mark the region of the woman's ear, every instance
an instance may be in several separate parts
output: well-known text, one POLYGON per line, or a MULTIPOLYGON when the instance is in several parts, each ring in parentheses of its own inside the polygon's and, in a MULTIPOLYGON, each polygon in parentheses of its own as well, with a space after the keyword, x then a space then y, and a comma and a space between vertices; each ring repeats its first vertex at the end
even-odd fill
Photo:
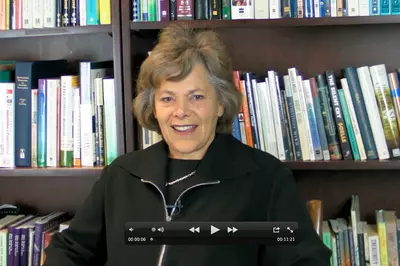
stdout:
POLYGON ((222 117, 222 116, 224 113, 224 108, 222 104, 219 104, 218 109, 218 117, 222 117))

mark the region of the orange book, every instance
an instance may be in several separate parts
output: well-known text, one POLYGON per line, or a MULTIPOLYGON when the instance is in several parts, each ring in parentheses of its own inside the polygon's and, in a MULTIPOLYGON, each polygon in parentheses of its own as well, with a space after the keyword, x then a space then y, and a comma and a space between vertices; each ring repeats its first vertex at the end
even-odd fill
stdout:
POLYGON ((254 147, 254 143, 253 142, 251 125, 250 118, 249 110, 246 92, 245 85, 243 80, 240 80, 239 85, 240 91, 242 92, 243 96, 243 104, 242 102, 244 120, 245 124, 246 137, 247 145, 251 147, 254 147))

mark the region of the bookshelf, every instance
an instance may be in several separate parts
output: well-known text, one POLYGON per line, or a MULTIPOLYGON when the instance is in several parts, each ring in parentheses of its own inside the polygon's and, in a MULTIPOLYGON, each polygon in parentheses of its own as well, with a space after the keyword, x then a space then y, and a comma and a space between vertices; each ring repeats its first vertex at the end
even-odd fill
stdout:
MULTIPOLYGON (((123 84, 126 96, 125 103, 130 102, 135 93, 130 89, 135 87, 134 81, 141 63, 155 44, 159 31, 171 23, 185 23, 194 28, 212 28, 222 36, 232 57, 234 69, 247 71, 265 75, 265 70, 276 70, 280 77, 291 67, 296 67, 304 77, 310 77, 332 68, 337 76, 342 76, 340 70, 349 66, 355 67, 385 63, 388 72, 400 67, 398 60, 400 53, 397 47, 400 45, 400 16, 370 16, 348 17, 308 18, 299 19, 293 18, 258 20, 201 20, 158 22, 131 22, 129 11, 129 1, 122 0, 121 19, 123 62, 122 62, 124 77, 123 84)), ((360 195, 361 218, 373 222, 375 209, 392 209, 400 211, 400 204, 396 198, 397 191, 400 184, 400 161, 389 160, 384 162, 378 160, 361 162, 343 161, 313 162, 291 161, 285 162, 293 171, 302 196, 305 200, 320 199, 324 202, 324 219, 349 216, 348 202, 352 194, 360 195)), ((127 151, 141 148, 141 131, 127 109, 125 113, 128 127, 125 132, 133 138, 127 141, 127 151)))
MULTIPOLYGON (((122 103, 123 96, 122 89, 122 70, 120 7, 119 1, 112 0, 111 13, 112 20, 111 24, 49 28, 12 30, 0 30, 0 49, 7 52, 0 53, 0 60, 28 61, 41 60, 67 59, 70 73, 79 73, 79 61, 97 61, 114 60, 114 83, 116 90, 116 100, 122 103)), ((58 168, 53 167, 45 168, 0 168, 0 205, 7 203, 20 205, 34 213, 46 213, 52 211, 62 211, 75 212, 81 205, 90 191, 93 185, 100 176, 103 167, 58 168)), ((125 147, 124 120, 121 111, 117 116, 122 118, 117 121, 117 134, 118 138, 117 149, 119 154, 124 154, 125 147)))

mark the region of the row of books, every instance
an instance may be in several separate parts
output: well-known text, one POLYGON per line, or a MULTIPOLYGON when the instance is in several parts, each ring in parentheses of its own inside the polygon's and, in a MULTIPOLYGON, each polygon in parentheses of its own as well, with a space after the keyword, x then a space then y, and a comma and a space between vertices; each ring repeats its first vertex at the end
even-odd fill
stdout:
POLYGON ((349 265, 390 266, 399 265, 400 249, 400 220, 397 216, 396 211, 381 209, 375 211, 375 221, 368 222, 360 219, 360 200, 358 195, 351 196, 351 207, 349 216, 345 217, 329 219, 324 219, 323 214, 323 201, 316 199, 308 201, 308 209, 315 229, 323 242, 332 251, 331 262, 332 266, 349 265))
MULTIPOLYGON (((371 66, 349 67, 342 70, 343 75, 336 76, 334 70, 327 70, 312 77, 303 77, 295 67, 289 68, 287 74, 280 76, 273 70, 266 71, 266 76, 247 72, 234 71, 233 75, 238 89, 242 92, 244 97, 241 110, 233 122, 233 136, 243 143, 271 154, 282 161, 307 161, 352 160, 396 159, 400 158, 400 108, 399 71, 387 72, 384 64, 371 66)), ((142 140, 144 149, 161 139, 157 133, 142 129, 142 140)))
POLYGON ((19 214, 8 215, 1 219, 0 220, 0 266, 14 265, 25 266, 31 265, 34 266, 40 266, 44 264, 46 258, 44 250, 49 244, 55 232, 60 232, 68 228, 70 222, 72 217, 68 213, 62 212, 53 212, 43 216, 19 214))
POLYGON ((69 73, 66 60, 51 60, 47 61, 15 62, 15 65, 7 61, 7 67, 16 69, 0 71, 13 74, 9 74, 9 80, 0 80, 0 136, 0 167, 65 167, 102 166, 110 164, 117 156, 117 118, 116 109, 118 105, 115 99, 115 91, 113 73, 113 61, 85 62, 79 62, 79 75, 69 73))
POLYGON ((81 0, 77 1, 65 0, 39 0, 35 1, 31 0, 0 0, 0 30, 15 30, 22 29, 45 28, 63 27, 72 26, 80 26, 106 24, 111 24, 111 0, 81 0))
POLYGON ((181 0, 177 1, 173 0, 131 0, 131 21, 157 21, 180 20, 215 20, 222 19, 226 20, 247 19, 268 19, 291 18, 307 18, 330 17, 357 16, 396 15, 400 14, 400 3, 396 0, 390 0, 386 1, 380 0, 212 0, 181 0))
POLYGON ((242 110, 233 123, 233 135, 247 145, 266 151, 281 160, 300 160, 307 161, 330 160, 364 160, 400 158, 400 101, 398 72, 387 73, 384 63, 375 66, 349 67, 342 70, 343 75, 336 76, 334 70, 327 70, 313 77, 303 77, 296 68, 288 68, 288 74, 280 78, 274 70, 267 71, 267 76, 260 76, 247 72, 240 74, 236 70, 234 76, 239 89, 244 95, 242 110))

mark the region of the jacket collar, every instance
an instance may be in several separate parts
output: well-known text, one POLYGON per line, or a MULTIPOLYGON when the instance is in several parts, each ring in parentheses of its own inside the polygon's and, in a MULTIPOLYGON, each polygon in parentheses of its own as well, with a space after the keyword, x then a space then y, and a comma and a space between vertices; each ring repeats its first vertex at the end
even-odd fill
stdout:
MULTIPOLYGON (((195 174, 206 182, 225 179, 240 176, 260 167, 253 159, 254 150, 246 145, 245 145, 229 134, 216 134, 214 139, 200 163, 195 174)), ((119 167, 123 168, 133 175, 142 179, 154 182, 159 185, 164 183, 167 177, 168 151, 168 144, 163 140, 145 149, 130 153, 117 163, 119 167)))

